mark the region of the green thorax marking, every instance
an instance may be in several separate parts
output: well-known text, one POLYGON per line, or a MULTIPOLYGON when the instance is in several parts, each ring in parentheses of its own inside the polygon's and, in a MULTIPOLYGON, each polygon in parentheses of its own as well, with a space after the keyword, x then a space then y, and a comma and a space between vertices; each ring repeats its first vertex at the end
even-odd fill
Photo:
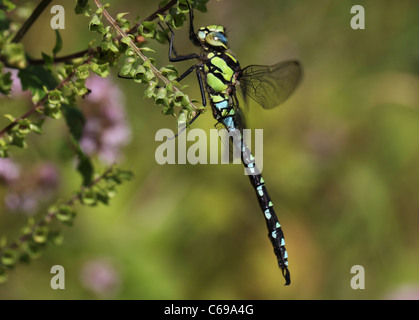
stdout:
POLYGON ((214 92, 223 92, 228 89, 228 85, 235 85, 235 81, 234 77, 235 73, 235 69, 238 69, 239 67, 237 59, 231 54, 227 52, 211 52, 206 55, 208 60, 205 66, 205 70, 207 74, 207 81, 208 85, 212 88, 214 92))

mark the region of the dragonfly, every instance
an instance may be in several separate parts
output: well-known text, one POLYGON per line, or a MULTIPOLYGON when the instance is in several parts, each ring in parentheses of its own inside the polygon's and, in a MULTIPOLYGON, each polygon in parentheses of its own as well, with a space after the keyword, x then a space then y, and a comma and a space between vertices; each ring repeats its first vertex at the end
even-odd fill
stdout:
MULTIPOLYGON (((302 75, 302 68, 299 62, 295 60, 284 61, 271 66, 261 65, 250 65, 242 69, 238 60, 229 49, 224 26, 215 25, 202 27, 195 31, 194 26, 194 16, 192 8, 188 4, 190 22, 189 37, 194 45, 201 48, 201 52, 184 55, 178 55, 174 47, 174 31, 169 27, 171 33, 169 51, 169 62, 176 62, 195 59, 195 63, 176 79, 180 81, 195 71, 199 84, 203 106, 207 106, 207 96, 215 120, 230 133, 239 135, 239 146, 241 153, 241 160, 247 171, 251 184, 255 190, 259 205, 265 218, 269 237, 280 269, 285 280, 285 285, 289 285, 291 281, 290 273, 288 267, 288 255, 285 246, 284 234, 266 187, 264 179, 257 169, 254 157, 243 139, 243 131, 246 127, 244 113, 239 104, 236 92, 241 91, 245 100, 250 97, 265 109, 271 109, 283 103, 294 91, 300 82, 302 75)), ((193 122, 202 112, 198 112, 189 124, 193 122)))

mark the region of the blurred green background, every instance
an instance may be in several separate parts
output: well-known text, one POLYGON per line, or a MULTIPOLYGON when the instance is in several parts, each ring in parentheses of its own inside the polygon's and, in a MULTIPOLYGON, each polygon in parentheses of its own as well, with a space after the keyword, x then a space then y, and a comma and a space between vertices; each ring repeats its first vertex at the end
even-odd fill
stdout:
MULTIPOLYGON (((304 81, 289 101, 279 108, 266 111, 251 102, 248 115, 249 128, 264 128, 264 178, 285 233, 292 281, 292 285, 286 288, 268 238, 264 219, 251 186, 240 165, 157 165, 154 152, 159 144, 154 138, 157 129, 177 127, 175 118, 163 116, 151 100, 143 99, 143 86, 117 77, 118 69, 113 70, 113 81, 124 94, 127 120, 132 132, 131 141, 125 148, 121 166, 134 171, 135 180, 124 185, 109 207, 81 208, 74 226, 65 230, 63 245, 48 248, 40 258, 27 265, 19 265, 9 273, 9 280, 0 286, 0 299, 371 299, 419 297, 419 16, 419 1, 367 1, 209 0, 207 13, 195 12, 195 27, 221 23, 227 28, 230 46, 243 67, 250 64, 271 64, 288 59, 300 59, 304 69, 304 81), (362 3, 366 13, 366 30, 351 30, 351 6, 362 3), (57 264, 65 267, 65 290, 52 290, 50 268, 57 264), (365 269, 365 290, 353 290, 350 285, 353 265, 362 265, 365 269)), ((57 198, 67 199, 80 183, 72 162, 60 162, 63 142, 67 139, 65 121, 49 121, 44 128, 44 136, 32 136, 28 150, 13 150, 13 157, 23 168, 33 162, 50 161, 59 165, 60 182, 57 198)), ((83 50, 95 35, 87 31, 88 18, 74 14, 72 1, 53 1, 66 9, 65 29, 61 32, 64 44, 62 55, 83 50)), ((56 37, 49 25, 51 15, 48 9, 25 36, 24 42, 32 56, 39 58, 41 51, 51 52, 56 37)), ((152 0, 132 1, 111 1, 110 13, 129 12, 128 19, 144 18, 154 12, 158 2, 152 0)), ((11 213, 0 203, 0 233, 13 239, 26 219, 24 214, 11 213)), ((187 25, 177 32, 175 43, 178 53, 190 53, 196 50, 187 40, 187 25)), ((149 43, 159 66, 168 64, 167 45, 149 43)), ((210 111, 193 123, 193 128, 212 129, 215 122, 210 111)), ((201 97, 193 74, 185 83, 190 84, 186 91, 193 98, 201 97)), ((176 64, 179 70, 186 70, 190 62, 176 64)), ((7 107, 3 102, 0 111, 5 114, 7 107)), ((0 197, 7 191, 0 189, 0 197)))

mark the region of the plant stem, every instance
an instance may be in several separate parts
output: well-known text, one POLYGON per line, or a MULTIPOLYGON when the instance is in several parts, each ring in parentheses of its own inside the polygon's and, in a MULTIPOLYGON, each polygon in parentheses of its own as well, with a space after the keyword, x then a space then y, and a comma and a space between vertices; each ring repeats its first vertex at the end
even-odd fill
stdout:
MULTIPOLYGON (((85 50, 71 54, 65 56, 59 57, 57 57, 53 59, 53 63, 58 63, 65 62, 78 58, 82 57, 87 53, 93 49, 85 49, 85 50)), ((27 59, 28 63, 32 65, 40 64, 44 64, 46 62, 42 59, 27 59)), ((92 50, 100 50, 100 47, 96 47, 98 48, 96 48, 92 50)))
MULTIPOLYGON (((23 115, 18 118, 17 118, 7 126, 0 131, 0 138, 6 133, 18 124, 19 121, 27 118, 44 105, 48 98, 48 94, 46 94, 45 97, 32 106, 33 107, 29 110, 23 115)), ((59 83, 55 89, 55 90, 59 90, 73 77, 76 72, 76 68, 74 68, 72 72, 64 79, 59 83)), ((86 64, 90 62, 93 57, 92 53, 82 64, 86 64)))
MULTIPOLYGON (((53 63, 58 63, 70 61, 70 60, 84 56, 89 50, 90 49, 86 49, 75 53, 60 57, 55 58, 53 59, 53 63)), ((162 14, 163 13, 172 7, 177 3, 177 0, 172 0, 167 4, 163 7, 160 8, 142 21, 151 21, 157 18, 158 14, 162 14)), ((43 64, 45 60, 41 59, 28 59, 28 63, 36 65, 37 64, 43 64)), ((130 34, 134 33, 137 28, 140 24, 141 23, 137 23, 126 33, 130 34)), ((97 50, 100 50, 100 47, 97 47, 97 50)))
MULTIPOLYGON (((102 13, 106 19, 112 26, 117 32, 121 38, 128 38, 128 35, 121 29, 113 18, 102 5, 99 0, 94 0, 94 1, 98 8, 102 8, 103 9, 102 13)), ((138 48, 134 42, 130 39, 129 44, 130 48, 145 62, 150 59, 142 53, 140 48, 138 48)), ((150 64, 150 68, 156 77, 163 81, 167 85, 172 82, 166 78, 151 62, 150 64)), ((198 107, 196 106, 189 99, 189 104, 194 110, 198 110, 198 107)), ((181 91, 177 87, 173 86, 174 91, 181 91)))
POLYGON ((12 42, 17 43, 21 40, 33 24, 45 9, 53 0, 42 0, 41 2, 35 9, 31 15, 24 23, 15 36, 12 40, 12 42))
MULTIPOLYGON (((173 0, 164 6, 165 7, 160 8, 153 13, 148 17, 143 20, 144 21, 151 21, 158 17, 158 14, 161 14, 168 10, 172 7, 177 3, 177 0, 173 0)), ((131 34, 137 29, 137 28, 140 24, 141 23, 137 23, 126 33, 131 34)))
MULTIPOLYGON (((24 242, 32 238, 35 231, 38 227, 42 227, 50 223, 55 217, 58 213, 58 210, 51 210, 53 211, 48 211, 44 218, 32 226, 31 232, 25 234, 21 236, 15 241, 6 247, 1 249, 0 252, 9 249, 14 249, 19 247, 19 244, 24 242)), ((73 206, 76 202, 81 200, 84 191, 92 188, 99 183, 109 175, 113 170, 115 166, 111 165, 105 172, 94 180, 86 187, 82 187, 81 192, 76 193, 66 202, 63 204, 69 206, 73 206)))

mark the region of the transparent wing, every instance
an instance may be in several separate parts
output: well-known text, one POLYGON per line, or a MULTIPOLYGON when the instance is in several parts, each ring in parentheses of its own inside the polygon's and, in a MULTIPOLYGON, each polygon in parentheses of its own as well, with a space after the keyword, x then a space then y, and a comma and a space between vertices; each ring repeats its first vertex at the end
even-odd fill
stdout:
POLYGON ((264 108, 269 109, 276 107, 285 101, 293 92, 298 85, 302 75, 302 69, 298 61, 285 61, 272 66, 256 65, 251 65, 243 69, 239 79, 242 92, 245 99, 248 95, 264 108))

